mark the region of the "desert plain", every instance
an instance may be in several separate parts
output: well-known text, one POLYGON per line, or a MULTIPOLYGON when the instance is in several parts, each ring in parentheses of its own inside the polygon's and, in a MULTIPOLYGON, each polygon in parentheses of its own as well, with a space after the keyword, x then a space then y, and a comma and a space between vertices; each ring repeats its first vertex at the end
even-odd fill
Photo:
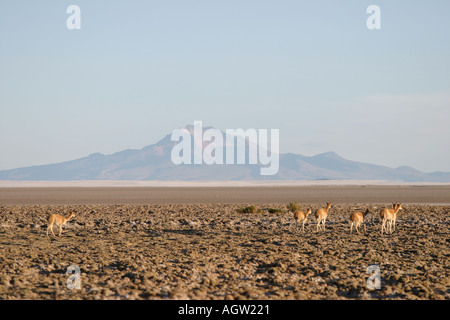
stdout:
POLYGON ((8 187, 0 187, 0 299, 186 299, 190 300, 211 299, 249 300, 338 299, 450 300, 450 185, 392 185, 315 185, 315 186, 173 187, 8 187), (391 207, 393 202, 403 203, 393 234, 381 234, 379 213, 382 208, 391 207), (56 236, 46 234, 48 214, 55 213, 67 216, 72 212, 76 215, 64 225, 62 236, 58 236, 59 227, 54 228, 56 236), (366 232, 350 234, 349 216, 353 211, 371 210, 365 221, 366 232), (312 209, 304 230, 297 226, 287 208, 288 202, 296 202, 303 210, 312 209), (319 208, 324 207, 328 201, 332 203, 324 231, 316 231, 314 212, 319 208), (256 212, 244 213, 239 210, 247 206, 255 206, 256 212), (379 278, 379 287, 374 288, 370 278, 379 278), (369 274, 367 269, 375 267, 378 273, 369 274), (74 273, 67 273, 70 266, 77 268, 74 273))

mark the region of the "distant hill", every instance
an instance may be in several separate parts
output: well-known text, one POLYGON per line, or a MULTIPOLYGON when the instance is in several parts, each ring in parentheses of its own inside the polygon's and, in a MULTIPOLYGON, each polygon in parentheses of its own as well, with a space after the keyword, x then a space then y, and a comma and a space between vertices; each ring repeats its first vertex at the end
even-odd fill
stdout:
POLYGON ((139 150, 126 150, 108 155, 97 153, 79 159, 53 164, 43 165, 0 171, 0 180, 39 181, 108 180, 379 180, 413 182, 450 182, 450 173, 442 172, 424 173, 410 167, 403 166, 395 169, 389 167, 347 160, 332 152, 323 153, 315 156, 307 156, 289 153, 279 155, 279 169, 278 174, 271 176, 261 176, 260 171, 260 166, 247 164, 239 165, 174 165, 171 160, 171 149, 178 143, 171 141, 170 134, 155 144, 147 146, 139 150))

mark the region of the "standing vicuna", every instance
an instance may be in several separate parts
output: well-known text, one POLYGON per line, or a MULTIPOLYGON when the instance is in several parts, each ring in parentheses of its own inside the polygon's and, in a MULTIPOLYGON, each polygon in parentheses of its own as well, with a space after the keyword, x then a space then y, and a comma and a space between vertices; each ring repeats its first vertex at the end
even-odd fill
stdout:
POLYGON ((306 213, 306 215, 303 211, 297 210, 295 211, 293 215, 294 215, 294 220, 296 221, 297 227, 300 222, 302 222, 302 231, 304 231, 304 227, 305 223, 306 222, 308 217, 312 212, 311 208, 310 210, 309 208, 306 213))
POLYGON ((403 209, 400 203, 398 204, 393 204, 394 208, 393 209, 387 208, 383 209, 380 213, 380 218, 382 226, 381 227, 381 233, 382 235, 384 230, 387 234, 387 227, 388 226, 389 228, 389 233, 393 233, 393 229, 392 227, 396 220, 398 211, 401 209, 403 209), (386 227, 386 223, 388 224, 387 226, 386 227))
MULTIPOLYGON (((387 208, 388 209, 385 209, 381 210, 380 215, 380 221, 383 221, 384 220, 386 215, 388 214, 388 210, 391 210, 387 208)), ((395 203, 393 203, 393 208, 394 212, 397 206, 397 204, 395 203)))
POLYGON ((350 219, 351 224, 350 229, 350 234, 352 234, 353 225, 354 227, 355 225, 355 229, 359 235, 359 229, 358 229, 361 224, 363 224, 364 229, 364 233, 366 233, 366 226, 364 222, 365 217, 370 213, 369 209, 365 209, 367 210, 364 213, 360 212, 355 212, 351 214, 350 219))
POLYGON ((64 217, 58 214, 50 214, 47 218, 48 223, 47 230, 47 236, 48 238, 48 233, 49 229, 50 229, 53 235, 54 237, 55 235, 53 231, 53 226, 55 223, 59 225, 59 236, 61 236, 62 230, 62 226, 68 222, 71 218, 75 216, 75 212, 71 212, 67 218, 64 217))
POLYGON ((398 207, 398 210, 394 210, 394 214, 393 219, 391 222, 391 225, 393 225, 393 231, 395 231, 396 222, 397 218, 398 211, 401 209, 403 209, 400 203, 396 203, 398 204, 394 204, 394 209, 397 209, 398 207))
POLYGON ((315 214, 315 215, 317 222, 317 226, 316 228, 317 232, 320 228, 321 223, 322 225, 323 231, 325 231, 325 223, 327 218, 328 212, 332 204, 331 203, 327 203, 327 205, 326 209, 322 208, 318 209, 315 214))
MULTIPOLYGON (((380 212, 380 222, 382 223, 383 219, 384 220, 388 218, 386 217, 388 213, 388 209, 389 211, 388 207, 387 209, 382 209, 380 212)), ((395 210, 397 205, 396 203, 393 203, 393 210, 395 210)))

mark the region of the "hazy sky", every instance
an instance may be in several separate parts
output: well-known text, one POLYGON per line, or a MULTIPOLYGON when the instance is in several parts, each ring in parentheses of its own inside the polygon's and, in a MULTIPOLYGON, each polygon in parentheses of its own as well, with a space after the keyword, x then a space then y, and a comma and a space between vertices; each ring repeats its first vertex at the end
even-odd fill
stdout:
POLYGON ((450 171, 450 0, 398 0, 394 1, 330 0, 315 1, 259 0, 81 1, 43 0, 37 1, 1 0, 0 8, 0 170, 32 165, 52 163, 83 157, 95 152, 108 154, 130 148, 138 149, 156 142, 176 128, 201 120, 203 124, 224 130, 228 128, 280 129, 280 151, 310 155, 333 151, 348 159, 395 167, 409 165, 423 171, 450 171), (66 27, 67 7, 76 3, 81 9, 81 30, 70 30, 66 27), (366 8, 373 3, 381 7, 381 30, 368 30, 366 8))

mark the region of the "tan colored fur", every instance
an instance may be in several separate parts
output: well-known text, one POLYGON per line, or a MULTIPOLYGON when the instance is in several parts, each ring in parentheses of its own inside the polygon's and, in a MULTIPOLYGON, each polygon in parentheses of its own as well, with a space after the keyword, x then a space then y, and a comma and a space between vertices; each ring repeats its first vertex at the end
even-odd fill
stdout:
POLYGON ((401 204, 393 204, 394 208, 393 209, 387 208, 383 209, 380 213, 381 225, 382 223, 381 230, 381 234, 383 234, 383 231, 388 232, 388 226, 389 228, 389 233, 393 233, 393 224, 395 230, 395 224, 397 216, 398 211, 402 208, 401 204))
POLYGON ((306 214, 302 211, 298 210, 294 212, 294 219, 296 222, 298 227, 298 223, 302 222, 302 231, 304 231, 304 226, 306 222, 308 217, 312 212, 311 208, 310 210, 309 208, 306 213, 306 214))
POLYGON ((332 204, 331 203, 327 203, 327 205, 326 209, 322 208, 318 209, 315 214, 315 215, 317 222, 317 226, 316 228, 317 232, 320 228, 320 225, 322 225, 322 228, 324 232, 325 230, 325 224, 328 214, 328 212, 332 204))
POLYGON ((366 215, 370 213, 369 209, 365 209, 367 210, 363 213, 361 212, 355 212, 351 214, 350 219, 351 225, 350 230, 350 234, 352 234, 352 230, 354 225, 357 232, 359 235, 359 227, 362 223, 364 227, 364 231, 366 234, 366 227, 364 223, 364 218, 365 220, 366 215))
POLYGON ((59 231, 59 236, 61 236, 62 232, 62 226, 68 222, 75 214, 74 212, 71 212, 67 218, 64 217, 58 214, 50 214, 47 218, 48 223, 47 230, 47 236, 48 238, 48 233, 49 229, 50 229, 53 235, 54 237, 55 235, 53 231, 53 226, 55 223, 60 226, 59 231))

